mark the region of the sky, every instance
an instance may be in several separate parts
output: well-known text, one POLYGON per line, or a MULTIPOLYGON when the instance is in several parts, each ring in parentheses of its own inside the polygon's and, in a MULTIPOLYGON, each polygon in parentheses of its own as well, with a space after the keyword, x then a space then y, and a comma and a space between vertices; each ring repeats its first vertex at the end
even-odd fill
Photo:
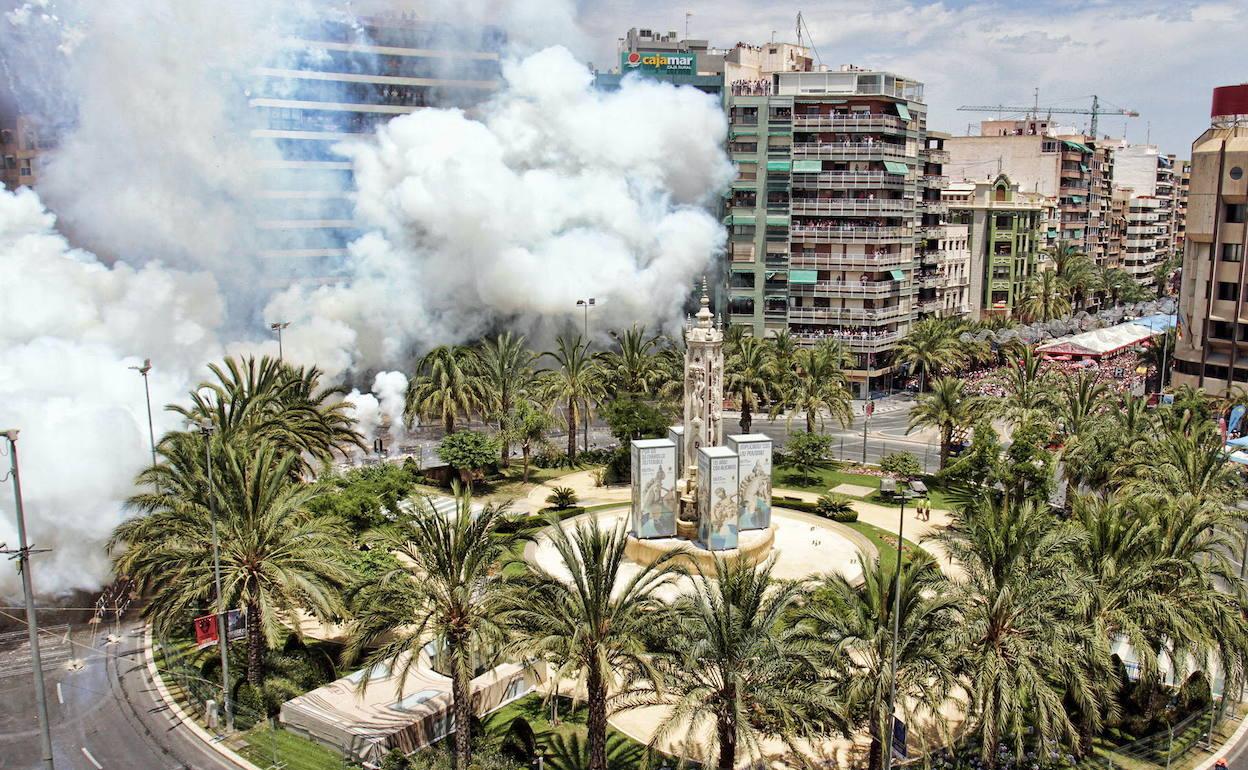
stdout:
MULTIPOLYGON (((1248 24, 1248 2, 1129 0, 1050 0, 979 2, 904 0, 824 0, 803 5, 752 0, 584 0, 579 7, 584 49, 577 52, 604 69, 615 60, 615 43, 631 26, 684 33, 685 11, 690 12, 689 37, 708 39, 712 45, 727 47, 738 41, 753 42, 794 41, 796 11, 801 10, 823 63, 833 68, 846 63, 894 71, 925 83, 930 128, 965 136, 969 124, 991 115, 956 111, 965 104, 1031 105, 1037 87, 1041 105, 1087 108, 1093 93, 1110 105, 1138 111, 1141 117, 1101 116, 1099 133, 1141 142, 1148 139, 1164 151, 1187 157, 1193 140, 1207 127, 1212 88, 1248 81, 1248 58, 1243 54, 1248 24)), ((1086 116, 1066 116, 1060 124, 1086 127, 1086 116)))

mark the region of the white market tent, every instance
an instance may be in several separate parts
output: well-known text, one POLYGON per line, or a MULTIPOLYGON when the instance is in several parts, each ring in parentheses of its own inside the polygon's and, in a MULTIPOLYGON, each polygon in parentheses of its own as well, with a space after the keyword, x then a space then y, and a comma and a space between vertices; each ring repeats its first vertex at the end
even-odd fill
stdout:
POLYGON ((1142 343, 1149 340, 1159 332, 1145 325, 1133 323, 1125 323, 1101 329, 1093 330, 1061 338, 1036 347, 1036 351, 1050 357, 1061 355, 1076 357, 1102 357, 1142 343))

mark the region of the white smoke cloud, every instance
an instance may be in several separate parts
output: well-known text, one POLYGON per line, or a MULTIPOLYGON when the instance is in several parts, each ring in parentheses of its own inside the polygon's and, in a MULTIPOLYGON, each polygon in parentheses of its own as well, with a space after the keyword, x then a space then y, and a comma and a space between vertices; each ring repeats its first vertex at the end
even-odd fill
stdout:
MULTIPOLYGON (((320 366, 331 382, 373 382, 348 396, 370 439, 388 421, 392 446, 402 438, 405 368, 414 355, 438 343, 465 341, 504 324, 540 337, 576 319, 575 299, 596 296, 594 327, 675 324, 689 289, 723 247, 723 230, 704 208, 733 173, 721 148, 727 127, 716 100, 693 90, 637 81, 610 95, 592 91, 590 74, 565 48, 530 49, 560 39, 578 47, 570 0, 551 3, 472 0, 453 4, 468 18, 510 24, 506 86, 494 102, 474 111, 424 110, 387 123, 372 137, 345 147, 356 167, 358 218, 368 233, 351 244, 344 277, 335 284, 273 287, 263 276, 254 241, 256 170, 275 149, 254 137, 246 96, 256 66, 273 66, 277 40, 304 21, 331 13, 324 4, 263 0, 168 4, 149 0, 40 0, 0 19, 0 63, 44 111, 67 120, 56 149, 43 155, 39 189, 71 241, 95 252, 72 248, 37 195, 0 190, 0 428, 22 428, 19 444, 31 540, 50 550, 35 565, 39 592, 53 595, 96 586, 109 575, 102 543, 123 516, 135 474, 150 462, 143 381, 131 368, 149 357, 156 434, 183 427, 161 406, 179 400, 207 375, 206 364, 226 354, 277 353, 267 322, 292 321, 283 339, 287 360, 320 366)), ((12 497, 0 491, 0 542, 14 543, 12 497)), ((15 570, 0 570, 0 597, 19 591, 15 570)))
POLYGON ((380 128, 374 141, 345 146, 356 167, 358 215, 378 231, 352 245, 352 280, 342 285, 292 289, 274 298, 264 314, 269 318, 297 319, 289 338, 321 359, 375 367, 420 344, 471 339, 504 320, 528 331, 569 318, 579 298, 596 297, 595 325, 604 329, 641 321, 656 326, 675 324, 692 285, 724 247, 724 230, 703 206, 730 181, 733 171, 722 150, 727 125, 715 99, 700 92, 640 79, 628 79, 618 93, 594 91, 591 73, 564 48, 554 46, 504 67, 506 88, 477 120, 458 110, 424 110, 392 120, 380 128), (350 342, 350 352, 334 343, 350 342))

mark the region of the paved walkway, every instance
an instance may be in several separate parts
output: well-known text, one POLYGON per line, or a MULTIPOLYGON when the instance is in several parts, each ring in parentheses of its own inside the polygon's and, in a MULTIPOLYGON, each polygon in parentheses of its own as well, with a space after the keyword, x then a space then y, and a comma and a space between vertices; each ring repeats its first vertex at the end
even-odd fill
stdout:
POLYGON ((598 486, 595 481, 593 469, 573 473, 550 480, 536 486, 524 497, 515 501, 513 508, 518 511, 535 512, 547 506, 546 498, 551 494, 556 486, 572 488, 577 493, 578 505, 589 506, 610 503, 630 502, 631 496, 631 487, 627 485, 598 486))

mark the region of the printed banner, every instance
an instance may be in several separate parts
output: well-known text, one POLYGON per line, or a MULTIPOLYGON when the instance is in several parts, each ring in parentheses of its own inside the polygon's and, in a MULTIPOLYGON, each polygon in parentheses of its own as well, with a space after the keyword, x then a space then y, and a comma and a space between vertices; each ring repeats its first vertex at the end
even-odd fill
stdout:
MULTIPOLYGON (((218 626, 215 613, 194 618, 193 625, 197 649, 204 649, 218 643, 218 626)), ((236 609, 226 612, 226 626, 227 640, 232 642, 241 640, 246 637, 246 619, 244 613, 236 609)))
POLYGON ((642 538, 674 537, 676 533, 677 508, 676 487, 676 444, 666 439, 635 441, 631 443, 632 508, 630 526, 635 537, 642 538))
POLYGON ((704 546, 711 550, 725 550, 738 548, 739 521, 738 456, 728 447, 702 447, 698 454, 698 478, 699 538, 704 546))
POLYGON ((772 508, 772 440, 763 434, 728 436, 727 445, 736 451, 739 459, 739 530, 767 529, 770 525, 772 508))

